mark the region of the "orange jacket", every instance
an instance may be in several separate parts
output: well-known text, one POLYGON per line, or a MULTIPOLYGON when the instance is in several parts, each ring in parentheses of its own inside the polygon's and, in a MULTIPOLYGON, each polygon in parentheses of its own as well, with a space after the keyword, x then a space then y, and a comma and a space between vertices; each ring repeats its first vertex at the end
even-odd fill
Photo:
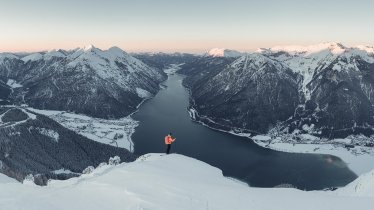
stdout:
POLYGON ((175 137, 174 140, 170 135, 166 135, 168 136, 165 136, 165 144, 170 144, 175 141, 175 137))

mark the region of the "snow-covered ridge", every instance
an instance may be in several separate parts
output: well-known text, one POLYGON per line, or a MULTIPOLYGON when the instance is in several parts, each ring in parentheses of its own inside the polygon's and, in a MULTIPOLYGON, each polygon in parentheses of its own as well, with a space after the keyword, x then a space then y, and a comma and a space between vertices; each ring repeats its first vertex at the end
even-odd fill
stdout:
POLYGON ((260 69, 263 65, 267 64, 270 64, 277 68, 278 70, 284 67, 283 66, 280 62, 279 62, 276 60, 274 60, 267 56, 259 53, 248 53, 235 60, 231 65, 230 63, 231 68, 233 68, 237 69, 241 67, 244 69, 251 68, 255 68, 260 69))
POLYGON ((239 57, 245 54, 238 51, 222 48, 214 48, 210 50, 205 53, 209 56, 216 57, 239 57))
MULTIPOLYGON (((132 60, 130 61, 137 64, 138 60, 129 55, 124 51, 118 47, 114 46, 106 50, 99 49, 93 45, 89 45, 82 47, 76 48, 72 50, 54 49, 44 52, 39 52, 31 53, 20 60, 25 61, 23 62, 42 60, 40 59, 49 60, 55 58, 63 58, 68 61, 68 65, 73 66, 80 62, 85 61, 85 63, 92 63, 98 65, 105 65, 106 67, 108 61, 115 62, 111 60, 124 59, 124 58, 132 60), (102 60, 106 60, 107 62, 103 61, 102 60)), ((1 53, 0 58, 4 57, 18 59, 18 57, 10 53, 1 53)))
POLYGON ((355 181, 354 181, 343 188, 338 190, 339 194, 345 195, 358 196, 369 196, 374 197, 374 170, 371 171, 358 177, 355 181))
POLYGON ((35 61, 39 60, 43 58, 43 55, 40 53, 35 53, 28 55, 22 58, 21 60, 25 61, 23 62, 31 61, 35 61))
POLYGON ((343 44, 334 42, 324 42, 326 43, 315 44, 317 45, 302 46, 298 45, 282 46, 275 46, 269 49, 270 50, 276 52, 282 51, 290 53, 303 53, 307 55, 323 51, 324 50, 328 50, 332 52, 334 54, 340 54, 344 52, 347 48, 343 44))
POLYGON ((0 61, 4 60, 5 59, 19 59, 19 57, 11 53, 0 53, 0 61))
POLYGON ((24 184, 17 183, 0 174, 0 206, 5 209, 36 209, 40 210, 49 209, 66 209, 75 210, 88 208, 92 210, 110 209, 114 210, 121 209, 150 209, 155 210, 168 209, 195 210, 210 209, 221 210, 234 209, 238 210, 257 209, 269 210, 280 209, 294 210, 305 209, 306 205, 309 209, 328 210, 332 209, 347 210, 355 209, 366 210, 372 209, 374 195, 370 193, 373 189, 374 177, 366 174, 363 179, 357 179, 355 185, 360 184, 366 186, 365 194, 358 194, 350 191, 351 185, 334 192, 328 191, 315 191, 307 192, 290 188, 252 188, 241 182, 223 176, 220 170, 198 160, 175 154, 170 155, 148 154, 141 157, 136 161, 131 163, 124 163, 116 166, 104 164, 91 172, 78 177, 63 181, 52 180, 46 187, 35 186, 28 182, 24 184))
POLYGON ((358 67, 359 65, 358 61, 360 59, 369 63, 374 63, 373 47, 363 46, 351 47, 347 47, 340 43, 332 42, 328 42, 319 44, 307 46, 277 46, 270 48, 262 48, 257 50, 258 53, 267 55, 289 66, 294 72, 302 75, 303 79, 301 89, 307 99, 310 99, 311 90, 306 87, 312 80, 314 75, 318 75, 323 70, 333 64, 333 70, 338 71, 359 71, 358 67))
POLYGON ((363 51, 365 51, 370 54, 373 54, 374 52, 374 47, 372 46, 368 46, 360 45, 358 46, 357 47, 357 48, 363 51))

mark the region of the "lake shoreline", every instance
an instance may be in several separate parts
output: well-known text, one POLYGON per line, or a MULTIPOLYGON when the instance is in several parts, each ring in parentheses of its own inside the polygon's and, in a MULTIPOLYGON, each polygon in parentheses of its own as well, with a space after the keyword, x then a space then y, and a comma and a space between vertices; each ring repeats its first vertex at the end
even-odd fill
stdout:
MULTIPOLYGON (((245 137, 260 146, 264 148, 282 152, 293 153, 315 154, 328 155, 332 155, 341 158, 354 173, 361 175, 370 171, 374 168, 374 148, 368 147, 365 148, 359 147, 365 150, 371 150, 367 153, 353 154, 352 149, 351 150, 341 147, 334 146, 333 144, 295 144, 280 142, 271 142, 271 140, 257 140, 253 139, 250 133, 239 133, 232 130, 218 128, 214 126, 218 124, 211 119, 206 116, 200 116, 197 110, 191 106, 188 110, 191 120, 202 125, 211 129, 241 137, 245 137)), ((228 128, 222 125, 221 128, 228 128)))

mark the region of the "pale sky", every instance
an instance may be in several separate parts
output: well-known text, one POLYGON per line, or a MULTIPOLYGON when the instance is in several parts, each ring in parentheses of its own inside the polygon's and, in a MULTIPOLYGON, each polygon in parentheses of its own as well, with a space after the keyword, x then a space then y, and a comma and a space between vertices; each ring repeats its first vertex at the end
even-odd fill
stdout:
POLYGON ((262 47, 270 47, 276 45, 287 45, 291 44, 304 45, 330 41, 340 42, 348 46, 361 45, 374 45, 374 0, 219 0, 87 0, 0 0, 0 52, 11 51, 36 51, 54 49, 71 49, 91 44, 104 49, 113 46, 117 46, 129 52, 146 51, 183 52, 202 52, 214 47, 234 49, 242 51, 247 51, 262 47))

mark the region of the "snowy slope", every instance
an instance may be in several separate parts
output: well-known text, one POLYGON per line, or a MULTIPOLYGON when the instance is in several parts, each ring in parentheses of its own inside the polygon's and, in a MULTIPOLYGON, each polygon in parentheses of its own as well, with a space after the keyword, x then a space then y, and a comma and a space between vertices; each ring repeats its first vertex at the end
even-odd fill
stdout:
MULTIPOLYGON (((1 173, 0 174, 0 185, 3 185, 9 183, 18 183, 16 180, 9 177, 1 173)), ((0 167, 1 165, 1 160, 0 162, 0 167)))
POLYGON ((362 196, 374 197, 374 170, 371 171, 358 177, 355 181, 354 181, 343 188, 338 190, 338 193, 343 195, 362 196))
POLYGON ((0 53, 0 62, 2 62, 6 59, 19 59, 16 55, 9 53, 0 53))
POLYGON ((30 61, 34 61, 39 60, 43 58, 43 55, 40 53, 35 53, 28 55, 22 58, 21 60, 23 60, 25 62, 30 61))
MULTIPOLYGON (((26 209, 30 210, 59 209, 80 210, 85 209, 96 210, 109 209, 113 210, 122 209, 171 209, 175 210, 180 209, 192 210, 207 209, 220 209, 225 210, 230 209, 241 210, 253 209, 272 210, 277 209, 298 210, 302 209, 309 210, 329 210, 333 209, 342 210, 349 210, 354 209, 367 210, 372 209, 374 196, 368 193, 364 196, 354 196, 349 192, 333 192, 317 191, 307 192, 289 188, 252 188, 238 181, 223 177, 220 170, 194 159, 179 155, 160 156, 160 154, 152 154, 141 157, 135 162, 115 166, 105 165, 95 170, 89 174, 85 174, 79 177, 64 181, 51 181, 47 187, 41 187, 29 184, 11 183, 0 183, 0 205, 2 209, 13 210, 26 209)), ((373 176, 362 184, 369 184, 374 182, 373 176)), ((372 185, 368 185, 372 191, 372 185)))

